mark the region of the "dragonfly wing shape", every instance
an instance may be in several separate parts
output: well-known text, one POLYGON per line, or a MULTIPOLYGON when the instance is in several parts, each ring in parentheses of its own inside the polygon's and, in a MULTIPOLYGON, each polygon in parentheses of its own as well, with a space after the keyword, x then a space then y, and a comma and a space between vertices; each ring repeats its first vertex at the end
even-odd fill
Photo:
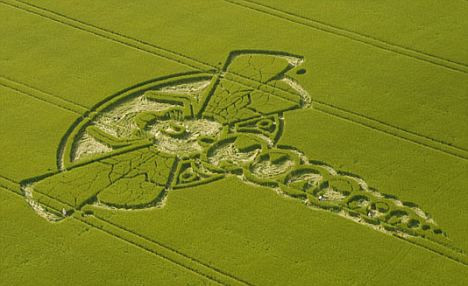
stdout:
POLYGON ((38 204, 51 207, 50 200, 60 202, 68 210, 79 209, 88 204, 93 203, 118 208, 139 208, 153 206, 162 200, 169 184, 171 171, 176 168, 176 157, 159 152, 152 147, 145 147, 136 150, 84 164, 39 180, 27 186, 30 194, 30 198, 35 199, 38 204))
POLYGON ((253 118, 264 115, 275 114, 288 110, 299 108, 305 103, 302 95, 291 87, 291 85, 284 81, 285 77, 285 73, 301 64, 302 59, 298 57, 258 52, 236 54, 230 57, 223 73, 214 89, 203 113, 204 117, 213 119, 223 124, 227 124, 253 118))

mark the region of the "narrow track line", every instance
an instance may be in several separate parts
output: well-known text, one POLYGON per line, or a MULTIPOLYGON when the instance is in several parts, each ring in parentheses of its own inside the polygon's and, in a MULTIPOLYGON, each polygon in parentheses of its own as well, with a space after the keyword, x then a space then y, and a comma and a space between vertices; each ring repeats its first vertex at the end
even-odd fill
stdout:
POLYGON ((0 175, 0 187, 4 187, 3 188, 8 190, 21 197, 23 197, 23 195, 22 191, 18 188, 19 184, 13 180, 7 177, 0 175))
MULTIPOLYGON (((96 216, 83 216, 83 212, 77 211, 70 217, 76 220, 117 239, 123 241, 176 265, 192 273, 205 278, 222 285, 252 285, 252 284, 226 272, 185 254, 173 248, 129 230, 126 228, 117 224, 96 216)), ((20 188, 20 183, 7 177, 0 175, 0 187, 22 198, 24 197, 20 188)), ((50 199, 55 201, 61 205, 67 205, 67 203, 58 200, 45 194, 50 199)), ((62 210, 55 209, 59 214, 62 210)))
POLYGON ((78 102, 57 96, 33 86, 24 82, 22 82, 18 80, 5 75, 0 75, 0 78, 2 78, 15 84, 23 86, 30 89, 44 94, 45 95, 68 103, 68 104, 76 106, 78 109, 87 110, 90 108, 78 102))
POLYGON ((206 71, 213 70, 213 66, 201 62, 184 55, 176 53, 147 42, 137 39, 100 27, 82 21, 39 6, 22 1, 14 0, 2 0, 0 2, 13 8, 19 9, 32 14, 43 17, 58 23, 104 38, 110 41, 119 43, 125 46, 133 48, 143 52, 152 54, 167 60, 198 70, 206 71))
POLYGON ((9 183, 18 184, 20 183, 12 179, 7 177, 0 174, 0 178, 4 179, 5 180, 11 182, 9 183))
MULTIPOLYGON (((186 271, 210 280, 220 285, 251 285, 239 281, 230 277, 227 280, 225 276, 219 277, 218 273, 214 274, 212 268, 208 267, 204 272, 191 266, 194 261, 182 261, 173 258, 165 254, 167 250, 159 247, 159 246, 138 237, 129 232, 123 234, 119 234, 115 231, 109 230, 113 227, 110 225, 102 224, 103 220, 98 223, 94 222, 86 218, 80 217, 74 214, 73 219, 74 219, 106 234, 114 238, 125 242, 160 258, 176 265, 182 268, 186 271)), ((118 231, 122 231, 122 229, 118 227, 118 231)))
POLYGON ((94 217, 98 219, 101 221, 114 226, 122 229, 134 235, 158 245, 171 251, 187 258, 188 259, 195 261, 195 262, 210 268, 214 270, 223 274, 224 275, 236 280, 238 280, 243 283, 247 285, 252 285, 246 281, 241 280, 241 279, 230 274, 222 270, 215 267, 209 265, 197 259, 190 256, 188 256, 174 248, 171 247, 155 240, 143 235, 126 228, 118 225, 112 222, 101 217, 96 216, 94 217))
MULTIPOLYGON (((84 216, 79 211, 74 213, 71 218, 77 220, 90 226, 97 230, 102 231, 113 237, 126 242, 171 262, 189 271, 209 279, 220 284, 227 285, 253 285, 248 282, 202 262, 194 258, 184 254, 172 248, 166 246, 152 239, 147 238, 142 235, 129 230, 119 225, 95 216, 84 216), (108 229, 114 228, 129 236, 124 237, 108 229), (200 266, 203 271, 192 268, 191 264, 200 266), (167 256, 174 255, 182 260, 175 259, 167 256), (89 218, 94 218, 94 222, 89 218), (213 279, 213 275, 217 276, 213 279), (187 267, 186 263, 190 264, 187 267)), ((405 242, 465 266, 468 265, 464 260, 460 260, 459 257, 448 255, 442 252, 424 245, 415 241, 405 239, 398 236, 392 236, 405 242)), ((20 183, 4 176, 0 175, 0 187, 22 198, 24 197, 19 187, 20 183)), ((56 201, 60 204, 66 204, 62 202, 56 201)), ((50 199, 55 200, 55 198, 49 197, 50 199)), ((60 210, 55 210, 60 213, 60 210)))
POLYGON ((452 157, 464 160, 468 160, 468 152, 439 142, 434 140, 428 139, 401 129, 387 125, 383 125, 372 119, 366 119, 359 115, 354 115, 351 113, 320 103, 312 101, 315 104, 313 109, 326 114, 373 130, 379 132, 395 137, 399 140, 408 142, 434 151, 443 153, 452 157), (420 138, 414 138, 418 136, 420 138))
POLYGON ((12 189, 9 187, 2 184, 0 180, 0 192, 1 190, 2 189, 13 195, 14 195, 21 199, 25 197, 24 196, 16 191, 17 190, 12 189))
MULTIPOLYGON (((437 139, 418 133, 402 128, 398 126, 387 123, 380 120, 375 119, 363 114, 342 108, 332 104, 327 103, 323 101, 313 100, 316 104, 323 106, 327 106, 327 107, 345 113, 343 114, 348 114, 367 120, 375 122, 377 124, 398 130, 407 133, 412 136, 416 136, 425 139, 429 140, 437 144, 445 145, 449 148, 452 148, 456 150, 468 152, 468 148, 458 147, 460 146, 454 146, 451 144, 442 140, 437 139)), ((468 156, 468 153, 465 154, 468 156)))
POLYGON ((222 0, 228 3, 278 18, 297 24, 305 26, 328 33, 343 37, 384 50, 403 55, 422 61, 443 67, 457 72, 468 73, 468 65, 420 51, 399 45, 383 40, 367 35, 336 26, 320 21, 305 17, 270 6, 262 4, 249 0, 222 0))
POLYGON ((113 227, 117 228, 121 231, 125 232, 129 236, 134 238, 131 240, 143 240, 152 245, 151 247, 152 251, 157 253, 166 252, 170 255, 174 255, 181 258, 187 264, 191 264, 193 263, 198 265, 198 267, 204 268, 205 277, 213 276, 218 277, 213 280, 226 285, 252 285, 252 284, 235 276, 217 268, 207 264, 197 259, 187 255, 169 246, 163 244, 155 240, 142 235, 117 224, 103 218, 93 215, 93 218, 101 223, 105 224, 109 227, 113 227))
POLYGON ((441 256, 453 262, 455 262, 466 267, 468 266, 468 259, 467 259, 465 254, 463 254, 463 260, 459 259, 461 258, 456 256, 451 256, 444 253, 435 249, 433 249, 418 242, 412 240, 408 240, 397 236, 393 236, 403 241, 419 248, 440 256, 441 256))
MULTIPOLYGON (((105 29, 83 22, 44 8, 20 1, 14 0, 2 0, 1 3, 48 19, 104 38, 135 49, 152 54, 195 69, 203 71, 212 71, 217 69, 217 67, 190 57, 157 46, 128 36, 105 29), (19 3, 13 4, 9 2, 19 3)), ((326 103, 315 100, 315 102, 328 107, 320 110, 325 112, 361 125, 369 125, 368 121, 372 121, 373 128, 401 139, 405 141, 409 141, 468 161, 468 151, 457 146, 451 145, 435 139, 396 127, 384 122, 376 120, 361 114, 345 110, 339 107, 326 103), (351 117, 355 119, 348 119, 351 117)), ((229 80, 245 85, 244 80, 257 83, 253 88, 256 88, 260 82, 236 73, 229 72, 228 74, 233 76, 229 80)), ((277 87, 269 86, 276 90, 293 95, 291 92, 277 87)), ((232 0, 223 0, 227 2, 232 0)))
MULTIPOLYGON (((162 54, 157 54, 164 57, 168 60, 176 61, 177 63, 185 65, 194 68, 198 70, 217 70, 217 67, 208 63, 200 61, 200 60, 157 45, 126 35, 119 33, 118 32, 91 24, 78 19, 73 18, 55 11, 21 0, 2 0, 1 2, 9 1, 10 2, 15 2, 35 8, 35 9, 44 11, 71 21, 82 24, 86 27, 91 27, 99 31, 103 31, 112 35, 120 37, 124 40, 121 44, 126 44, 124 41, 127 40, 131 40, 139 44, 147 46, 159 51, 162 54), (184 60, 190 63, 183 62, 184 60)), ((114 40, 109 35, 109 40, 114 40)))
POLYGON ((0 86, 13 90, 27 96, 31 97, 35 99, 74 113, 80 115, 87 111, 87 108, 79 104, 69 101, 58 96, 53 95, 24 84, 10 78, 0 75, 0 86))

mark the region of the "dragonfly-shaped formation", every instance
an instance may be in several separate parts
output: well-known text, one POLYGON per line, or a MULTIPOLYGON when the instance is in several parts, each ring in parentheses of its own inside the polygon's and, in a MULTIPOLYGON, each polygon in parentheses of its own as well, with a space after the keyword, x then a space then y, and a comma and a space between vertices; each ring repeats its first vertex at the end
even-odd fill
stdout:
POLYGON ((406 202, 368 187, 364 180, 348 173, 339 172, 326 164, 311 160, 294 147, 278 145, 284 126, 283 112, 308 107, 311 101, 310 96, 295 78, 306 72, 301 67, 303 57, 286 53, 266 51, 237 51, 231 53, 222 69, 216 71, 186 73, 142 83, 112 96, 89 111, 73 125, 64 137, 58 153, 58 171, 23 181, 22 186, 28 201, 39 214, 51 220, 59 220, 88 205, 127 210, 163 207, 170 190, 187 188, 235 176, 246 182, 268 187, 285 196, 299 200, 308 206, 329 211, 381 231, 403 237, 418 237, 442 242, 447 236, 427 214, 414 203, 406 202), (59 202, 65 208, 58 212, 54 211, 54 202, 59 202))

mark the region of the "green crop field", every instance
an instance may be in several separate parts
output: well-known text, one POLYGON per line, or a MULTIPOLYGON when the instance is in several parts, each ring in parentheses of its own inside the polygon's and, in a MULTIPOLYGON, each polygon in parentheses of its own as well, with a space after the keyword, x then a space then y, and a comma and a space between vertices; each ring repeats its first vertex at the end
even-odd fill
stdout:
POLYGON ((468 285, 468 2, 463 0, 441 1, 300 0, 294 1, 264 0, 90 1, 0 0, 0 285, 432 285, 468 285))

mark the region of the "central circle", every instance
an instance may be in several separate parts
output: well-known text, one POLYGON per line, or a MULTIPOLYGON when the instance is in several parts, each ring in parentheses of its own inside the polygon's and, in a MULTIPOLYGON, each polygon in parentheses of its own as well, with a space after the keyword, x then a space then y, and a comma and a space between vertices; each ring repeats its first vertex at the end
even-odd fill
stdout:
POLYGON ((154 136, 155 140, 154 144, 159 151, 180 156, 201 152, 208 142, 207 138, 210 138, 209 142, 215 142, 222 128, 222 124, 214 121, 204 119, 184 120, 178 120, 171 119, 158 121, 148 127, 149 133, 154 136))
POLYGON ((184 125, 175 122, 171 122, 168 128, 162 130, 163 133, 172 137, 177 138, 183 138, 183 137, 186 133, 186 129, 184 125))

